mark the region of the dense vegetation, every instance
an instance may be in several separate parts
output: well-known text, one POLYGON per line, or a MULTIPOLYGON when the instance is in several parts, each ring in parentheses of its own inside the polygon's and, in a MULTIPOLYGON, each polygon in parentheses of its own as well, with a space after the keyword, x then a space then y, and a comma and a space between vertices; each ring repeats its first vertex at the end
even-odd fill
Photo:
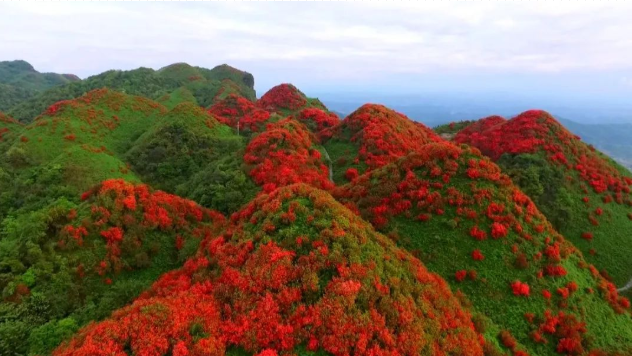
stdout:
POLYGON ((468 315, 442 279, 428 272, 418 260, 398 248, 326 193, 305 185, 293 185, 259 197, 231 218, 231 224, 223 234, 206 237, 197 256, 189 260, 182 269, 167 274, 130 306, 117 312, 107 321, 89 326, 57 351, 55 355, 107 355, 124 353, 128 350, 137 355, 242 354, 274 355, 282 353, 349 355, 354 354, 390 355, 394 354, 417 355, 427 354, 482 355, 481 342, 468 315))
POLYGON ((163 68, 157 71, 147 68, 142 68, 128 71, 112 70, 86 79, 81 81, 52 88, 14 107, 7 112, 22 122, 30 122, 48 107, 59 101, 77 98, 95 89, 107 88, 160 101, 172 107, 184 98, 204 107, 208 106, 232 93, 236 93, 251 100, 255 99, 254 80, 251 74, 243 72, 226 65, 218 66, 210 70, 198 67, 193 67, 184 63, 178 63, 163 68))
POLYGON ((467 127, 456 135, 455 141, 471 144, 496 161, 537 205, 558 230, 578 247, 589 262, 595 264, 607 278, 611 278, 618 285, 624 285, 631 277, 630 257, 632 253, 632 196, 630 190, 632 175, 625 169, 568 131, 546 112, 534 110, 521 114, 509 121, 497 117, 484 119, 467 127))
POLYGON ((0 111, 6 111, 18 104, 25 101, 43 91, 52 87, 80 80, 78 77, 68 74, 44 73, 37 72, 29 63, 20 60, 14 61, 0 61, 0 111))
POLYGON ((629 173, 591 150, 542 113, 525 113, 515 128, 500 117, 443 127, 440 134, 471 141, 493 162, 476 149, 446 141, 425 126, 381 105, 365 104, 342 121, 316 98, 309 98, 291 84, 277 85, 256 101, 251 74, 223 65, 209 70, 180 63, 157 70, 112 71, 78 82, 52 87, 11 110, 22 122, 0 113, 0 355, 313 355, 624 355, 632 353, 632 322, 629 302, 594 264, 623 279, 626 270, 604 265, 611 248, 625 239, 607 238, 606 231, 629 228, 629 173), (581 237, 563 236, 581 216, 592 228, 581 227, 581 237), (592 256, 581 243, 596 249, 592 256), (502 133, 488 133, 504 126, 502 133))

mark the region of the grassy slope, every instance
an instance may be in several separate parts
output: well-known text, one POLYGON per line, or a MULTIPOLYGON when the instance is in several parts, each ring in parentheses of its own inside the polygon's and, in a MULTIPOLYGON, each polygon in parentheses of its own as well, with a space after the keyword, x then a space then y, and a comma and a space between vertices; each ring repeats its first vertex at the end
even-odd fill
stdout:
POLYGON ((222 235, 207 237, 197 258, 190 260, 183 269, 167 274, 135 303, 115 313, 111 319, 85 328, 69 343, 57 350, 56 355, 83 355, 98 351, 104 354, 123 351, 128 346, 136 355, 147 352, 181 354, 211 348, 228 354, 256 354, 265 350, 271 355, 277 350, 305 355, 381 353, 398 354, 427 354, 443 352, 456 355, 482 355, 481 346, 468 316, 442 279, 426 271, 423 265, 409 254, 400 250, 389 240, 335 201, 329 194, 304 185, 293 185, 259 197, 231 219, 232 223, 222 235))
POLYGON ((597 274, 591 273, 580 253, 550 226, 546 219, 494 164, 469 149, 461 149, 445 143, 428 145, 419 153, 359 177, 353 182, 339 188, 334 195, 344 203, 350 203, 359 208, 361 214, 409 250, 415 251, 428 268, 445 278, 454 288, 462 291, 471 302, 475 317, 490 318, 485 333, 487 340, 495 340, 500 330, 509 330, 519 343, 517 349, 525 349, 532 355, 554 355, 562 336, 543 333, 549 345, 537 344, 529 334, 538 329, 546 310, 574 315, 587 326, 587 333, 578 335, 584 350, 596 349, 629 352, 632 344, 632 325, 628 311, 618 315, 614 309, 622 310, 618 299, 608 291, 608 283, 597 274), (568 272, 564 277, 538 276, 549 265, 561 265, 568 272), (513 295, 511 284, 516 281, 527 283, 531 289, 528 297, 513 295), (556 291, 572 281, 576 282, 579 289, 564 300, 556 291), (492 225, 494 221, 507 227, 507 236, 496 239, 492 238, 492 225), (469 232, 475 225, 488 236, 483 242, 473 238, 469 232), (546 246, 559 245, 561 261, 546 254, 546 246), (476 271, 475 281, 468 277, 461 281, 456 278, 457 271, 476 271), (477 249, 485 258, 481 261, 474 260, 472 254, 477 249), (554 294, 550 302, 542 296, 544 289, 554 294), (536 316, 532 323, 525 317, 525 313, 532 313, 536 316), (500 209, 493 213, 488 213, 494 204, 500 209), (477 214, 468 219, 468 208, 477 214), (612 306, 605 300, 609 296, 613 301, 612 306))
POLYGON ((617 285, 621 286, 632 277, 630 266, 632 251, 632 222, 630 218, 632 197, 629 193, 632 175, 626 169, 578 139, 546 113, 529 116, 525 113, 503 124, 456 135, 455 139, 460 142, 470 143, 495 158, 501 167, 533 200, 559 231, 577 246, 584 254, 586 260, 607 271, 617 285), (528 142, 522 150, 512 151, 523 142, 528 142), (489 142, 495 142, 494 150, 490 148, 489 142), (593 238, 588 240, 586 233, 592 234, 593 238))

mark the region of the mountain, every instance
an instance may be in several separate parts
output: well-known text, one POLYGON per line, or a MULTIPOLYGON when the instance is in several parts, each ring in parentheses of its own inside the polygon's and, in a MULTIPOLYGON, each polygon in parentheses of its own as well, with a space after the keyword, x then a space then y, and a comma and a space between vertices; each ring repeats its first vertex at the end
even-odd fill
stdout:
POLYGON ((568 130, 581 137, 584 142, 594 145, 597 149, 615 160, 628 169, 632 169, 632 145, 629 138, 632 137, 632 124, 582 124, 566 119, 558 118, 558 121, 565 126, 568 130))
POLYGON ((171 108, 183 101, 191 101, 200 106, 208 107, 218 100, 222 99, 232 93, 237 93, 251 100, 255 100, 254 81, 253 76, 249 73, 224 65, 209 69, 194 67, 184 63, 178 63, 157 70, 142 68, 128 71, 112 70, 90 77, 78 82, 52 88, 12 108, 8 113, 21 122, 30 122, 48 107, 59 101, 77 98, 93 90, 106 88, 163 102, 171 108))
POLYGON ((418 150, 427 143, 434 142, 442 140, 433 131, 421 124, 410 120, 402 114, 380 105, 366 104, 349 115, 339 124, 321 133, 326 150, 333 163, 334 171, 333 178, 336 183, 344 182, 355 176, 387 164, 410 152, 418 150))
POLYGON ((77 76, 70 74, 42 73, 35 70, 32 65, 25 61, 21 60, 13 61, 0 61, 0 111, 5 111, 22 102, 52 87, 81 80, 77 76))
POLYGON ((587 261, 604 270, 603 274, 620 286, 632 277, 628 267, 632 250, 632 198, 630 191, 632 176, 629 171, 581 140, 565 128, 548 113, 532 109, 509 120, 496 120, 489 125, 478 123, 476 129, 465 128, 455 136, 454 140, 459 143, 467 143, 480 149, 482 153, 491 157, 536 204, 558 230, 582 251, 587 261))
POLYGON ((309 98, 292 84, 283 83, 272 88, 261 97, 257 102, 257 106, 265 110, 285 116, 295 113, 307 108, 314 108, 325 109, 325 106, 317 98, 309 98))
POLYGON ((259 197, 231 218, 231 223, 224 233, 207 237, 197 256, 189 260, 182 269, 166 274, 130 306, 116 312, 110 319, 87 327, 56 351, 55 355, 88 355, 120 353, 127 349, 136 354, 245 354, 274 355, 284 353, 348 355, 353 354, 431 354, 483 355, 481 342, 467 313, 442 279, 426 270, 418 260, 398 248, 386 237, 375 232, 370 226, 334 200, 329 194, 305 185, 292 185, 259 197))
POLYGON ((108 316, 112 311, 125 305, 149 286, 163 273, 181 266, 183 261, 194 254, 203 236, 212 234, 224 224, 224 217, 217 212, 202 208, 192 201, 151 189, 144 185, 128 183, 122 180, 107 180, 82 195, 83 203, 77 204, 66 201, 59 201, 38 211, 22 214, 3 223, 4 231, 0 244, 1 275, 0 282, 3 299, 0 305, 0 354, 46 354, 83 325, 108 316))
POLYGON ((628 300, 617 295, 616 287, 601 277, 596 269, 588 264, 574 246, 557 233, 526 195, 522 193, 500 169, 476 150, 443 142, 427 144, 420 150, 383 167, 355 178, 349 183, 335 189, 334 196, 423 261, 429 270, 440 275, 467 298, 479 330, 487 340, 512 351, 525 350, 529 355, 582 354, 590 350, 629 352, 632 339, 629 316, 625 311, 629 304, 628 300), (618 334, 617 340, 608 336, 618 334))
MULTIPOLYGON (((291 83, 278 85, 256 100, 252 75, 223 64, 210 70, 179 63, 156 70, 111 71, 82 81, 49 88, 28 106, 18 106, 25 123, 0 115, 0 354, 19 355, 263 355, 515 355, 624 355, 632 353, 632 324, 630 303, 609 279, 607 257, 621 258, 626 249, 612 250, 616 240, 606 232, 627 229, 628 179, 625 171, 547 119, 529 113, 516 128, 500 116, 442 127, 439 134, 378 103, 363 105, 342 120, 317 99, 308 97, 291 83), (587 210, 572 213, 597 226, 578 239, 559 228, 575 185, 580 187, 579 204, 587 210), (470 139, 479 149, 444 139, 470 139), (540 200, 553 196, 557 202, 547 207, 540 200), (546 187, 545 194, 535 195, 537 184, 546 187), (580 244, 592 243, 594 256, 580 244), (522 157, 507 165, 508 156, 522 157), (503 132, 486 135, 502 126, 503 132)), ((620 277, 625 277, 625 264, 620 260, 620 277)))

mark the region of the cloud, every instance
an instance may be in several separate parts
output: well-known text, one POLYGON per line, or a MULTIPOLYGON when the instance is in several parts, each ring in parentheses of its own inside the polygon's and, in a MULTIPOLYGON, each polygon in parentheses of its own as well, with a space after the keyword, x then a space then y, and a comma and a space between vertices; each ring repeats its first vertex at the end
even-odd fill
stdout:
POLYGON ((632 24, 628 19, 632 3, 614 1, 533 1, 499 2, 425 1, 421 2, 283 3, 81 3, 0 3, 0 38, 2 59, 24 58, 40 70, 75 73, 85 77, 112 68, 130 69, 140 66, 159 67, 178 61, 209 67, 226 62, 254 73, 258 83, 268 86, 283 81, 306 82, 361 83, 384 80, 392 74, 417 76, 436 73, 473 72, 535 74, 610 71, 629 71, 632 63, 632 40, 628 39, 632 24))

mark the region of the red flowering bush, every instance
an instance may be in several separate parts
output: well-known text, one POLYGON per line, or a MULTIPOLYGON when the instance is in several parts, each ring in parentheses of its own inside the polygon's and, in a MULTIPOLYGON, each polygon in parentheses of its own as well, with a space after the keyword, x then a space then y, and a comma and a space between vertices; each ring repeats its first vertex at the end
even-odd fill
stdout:
POLYGON ((231 224, 224 233, 206 237, 197 256, 189 260, 182 269, 165 274, 154 286, 131 305, 114 313, 109 320, 90 325, 56 351, 54 355, 106 355, 122 353, 129 349, 135 354, 149 355, 171 353, 175 355, 200 354, 221 354, 235 346, 255 355, 292 354, 303 345, 313 352, 322 351, 336 356, 351 355, 419 355, 428 350, 441 354, 482 355, 483 338, 476 333, 468 312, 464 310, 441 278, 427 271, 420 261, 395 246, 391 240, 375 232, 363 221, 323 192, 304 185, 293 185, 260 197, 231 218, 231 224), (285 220, 284 216, 291 213, 306 226, 300 228, 285 220), (373 258, 363 259, 368 252, 373 258))
POLYGON ((224 218, 220 213, 203 208, 191 201, 159 191, 151 191, 146 185, 135 185, 122 180, 115 179, 105 181, 82 195, 82 200, 89 202, 80 212, 74 211, 69 215, 73 221, 62 229, 58 243, 58 249, 65 251, 83 250, 88 246, 86 241, 90 240, 90 250, 79 255, 85 257, 79 262, 85 271, 95 271, 102 276, 109 272, 118 273, 123 269, 136 264, 136 260, 141 252, 151 255, 156 253, 152 240, 152 233, 157 232, 168 233, 176 232, 170 240, 172 245, 164 248, 180 249, 186 240, 200 240, 201 236, 223 226, 224 218), (99 245, 99 238, 103 243, 99 245), (104 250, 98 247, 103 246, 104 250))
POLYGON ((269 112, 259 108, 252 102, 245 98, 235 94, 231 94, 212 105, 207 111, 219 121, 235 129, 239 127, 240 132, 246 133, 259 132, 265 129, 265 126, 270 118, 269 112))
POLYGON ((511 284, 511 287, 514 295, 519 296, 529 296, 530 294, 530 289, 529 285, 520 281, 516 281, 511 284))
POLYGON ((295 111, 305 106, 308 102, 304 94, 297 89, 294 85, 283 83, 272 88, 261 97, 257 102, 257 106, 269 112, 276 112, 286 110, 295 111))
POLYGON ((325 129, 333 127, 341 122, 336 114, 329 112, 323 110, 318 108, 305 108, 297 115, 297 119, 301 122, 305 124, 308 129, 315 133, 319 132, 325 129))
POLYGON ((295 183, 304 182, 323 189, 329 189, 333 187, 333 183, 329 179, 328 167, 322 163, 320 152, 314 146, 315 138, 303 125, 292 119, 285 119, 269 126, 266 131, 253 138, 247 147, 244 157, 245 163, 251 166, 250 174, 255 182, 264 187, 264 191, 269 192, 278 187, 295 183))
POLYGON ((481 251, 477 249, 472 252, 472 258, 476 261, 481 261, 485 259, 485 257, 481 252, 481 251))
MULTIPOLYGON (((413 152, 419 152, 426 143, 443 141, 431 130, 419 123, 414 122, 402 114, 389 109, 381 105, 366 104, 345 118, 340 124, 326 132, 322 133, 322 137, 327 137, 331 143, 340 142, 349 143, 357 147, 357 157, 349 157, 350 161, 366 164, 369 170, 381 167, 413 152)), ((358 166, 357 168, 363 172, 365 168, 358 166)))
POLYGON ((4 141, 4 136, 7 136, 10 132, 14 132, 21 128, 22 124, 16 120, 8 116, 1 112, 0 113, 0 142, 4 141))

